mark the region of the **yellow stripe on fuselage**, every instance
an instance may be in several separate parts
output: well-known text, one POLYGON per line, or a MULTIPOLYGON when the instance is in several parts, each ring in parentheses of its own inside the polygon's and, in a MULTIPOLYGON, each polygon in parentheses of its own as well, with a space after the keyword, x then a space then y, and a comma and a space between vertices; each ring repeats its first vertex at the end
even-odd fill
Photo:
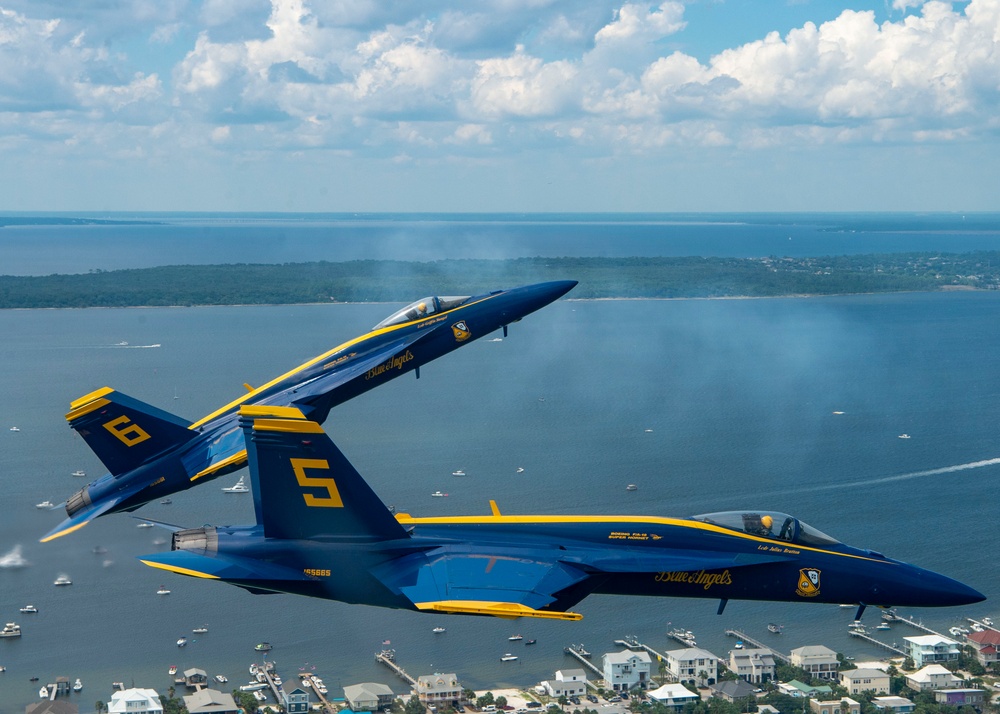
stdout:
POLYGON ((148 566, 180 574, 207 579, 220 579, 218 576, 189 569, 140 559, 140 561, 148 566))
POLYGON ((449 310, 433 314, 421 319, 390 326, 372 331, 342 344, 306 362, 292 370, 258 387, 244 396, 229 403, 190 425, 190 429, 196 429, 227 411, 251 401, 259 394, 274 385, 330 357, 339 352, 373 337, 439 318, 454 311, 465 308, 496 297, 495 295, 488 295, 481 300, 463 304, 449 310))
POLYGON ((492 516, 425 517, 419 518, 413 517, 408 514, 397 514, 396 519, 402 525, 486 525, 499 524, 524 525, 628 523, 685 528, 710 532, 760 543, 779 546, 785 548, 878 562, 886 562, 880 559, 829 550, 777 539, 771 539, 739 532, 713 524, 684 519, 648 516, 560 516, 554 515, 492 516))

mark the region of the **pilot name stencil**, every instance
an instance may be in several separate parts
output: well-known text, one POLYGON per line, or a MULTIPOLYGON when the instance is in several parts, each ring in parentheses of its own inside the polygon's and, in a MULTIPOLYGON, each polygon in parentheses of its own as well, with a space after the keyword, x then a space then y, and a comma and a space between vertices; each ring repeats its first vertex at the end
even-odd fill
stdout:
POLYGON ((656 574, 655 579, 656 582, 674 583, 702 585, 706 591, 715 585, 731 585, 733 581, 729 570, 727 569, 718 573, 708 572, 704 570, 694 572, 686 571, 661 572, 656 574))

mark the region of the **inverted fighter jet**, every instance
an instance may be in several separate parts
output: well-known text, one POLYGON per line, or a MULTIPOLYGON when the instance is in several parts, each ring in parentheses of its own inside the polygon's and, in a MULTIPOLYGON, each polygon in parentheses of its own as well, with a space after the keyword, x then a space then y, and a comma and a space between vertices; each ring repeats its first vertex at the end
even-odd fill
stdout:
POLYGON ((242 405, 293 406, 314 422, 323 423, 332 407, 412 370, 419 374, 420 366, 500 328, 506 336, 508 325, 558 299, 575 286, 577 281, 555 281, 495 291, 479 296, 424 297, 389 316, 367 333, 333 349, 254 389, 247 385, 249 392, 193 423, 105 386, 73 402, 66 418, 72 428, 80 434, 109 471, 69 498, 65 505, 68 518, 44 537, 43 543, 77 530, 96 517, 115 512, 132 511, 149 502, 205 482, 245 466, 246 452, 237 414, 242 405))
POLYGON ((578 620, 582 616, 570 609, 591 593, 710 598, 720 600, 719 613, 730 599, 857 604, 859 619, 866 606, 951 606, 980 602, 985 596, 960 582, 869 550, 848 546, 785 513, 750 510, 687 517, 502 515, 494 502, 487 516, 423 517, 391 513, 319 425, 295 409, 249 406, 241 408, 257 523, 249 526, 209 526, 173 532, 171 551, 139 558, 149 566, 185 575, 228 582, 254 593, 285 593, 422 612, 578 620))

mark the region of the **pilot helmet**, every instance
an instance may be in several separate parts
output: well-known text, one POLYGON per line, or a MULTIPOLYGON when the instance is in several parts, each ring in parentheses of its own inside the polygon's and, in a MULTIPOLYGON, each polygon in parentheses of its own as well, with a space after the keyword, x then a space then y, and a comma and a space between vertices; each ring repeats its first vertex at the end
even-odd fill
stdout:
POLYGON ((418 311, 422 313, 426 312, 427 308, 427 306, 425 302, 420 302, 417 306, 418 311))
POLYGON ((769 530, 772 526, 773 522, 773 518, 769 515, 765 515, 761 517, 761 522, 764 527, 769 530))

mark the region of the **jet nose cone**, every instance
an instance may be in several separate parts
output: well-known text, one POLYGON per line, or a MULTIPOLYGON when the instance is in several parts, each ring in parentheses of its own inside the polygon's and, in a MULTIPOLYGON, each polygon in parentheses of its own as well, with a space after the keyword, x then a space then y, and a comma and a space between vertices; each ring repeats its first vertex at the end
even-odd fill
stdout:
POLYGON ((909 585, 910 597, 914 606, 959 606, 977 603, 987 599, 982 593, 958 581, 943 575, 927 570, 918 569, 909 585))

